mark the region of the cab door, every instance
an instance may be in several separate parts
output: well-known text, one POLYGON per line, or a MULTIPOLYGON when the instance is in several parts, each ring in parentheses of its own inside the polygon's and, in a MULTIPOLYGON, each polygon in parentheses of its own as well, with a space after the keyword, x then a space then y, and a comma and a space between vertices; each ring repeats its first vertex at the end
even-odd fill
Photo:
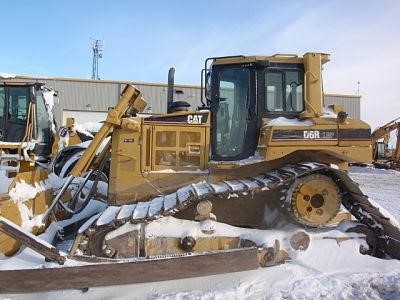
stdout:
POLYGON ((255 85, 255 72, 252 68, 240 66, 214 66, 212 73, 212 89, 211 100, 212 122, 212 160, 230 161, 243 159, 248 157, 254 155, 257 146, 258 138, 258 125, 259 121, 256 114, 255 85))
POLYGON ((9 86, 5 88, 5 101, 4 118, 5 124, 3 127, 3 141, 12 142, 22 142, 25 136, 27 124, 28 116, 29 105, 31 96, 31 91, 29 86, 9 86))

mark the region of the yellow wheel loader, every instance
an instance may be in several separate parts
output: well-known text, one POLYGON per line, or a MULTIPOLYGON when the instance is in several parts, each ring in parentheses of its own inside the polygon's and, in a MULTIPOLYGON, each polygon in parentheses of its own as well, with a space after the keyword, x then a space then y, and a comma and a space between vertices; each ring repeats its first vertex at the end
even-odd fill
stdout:
MULTIPOLYGON (((65 127, 58 129, 53 114, 54 98, 58 93, 41 83, 5 81, 0 84, 0 174, 1 180, 0 215, 7 218, 20 225, 27 221, 21 210, 29 211, 30 217, 41 214, 45 211, 46 205, 50 205, 52 199, 50 191, 46 192, 39 188, 36 197, 23 202, 10 199, 8 192, 18 184, 35 184, 45 180, 51 170, 51 161, 64 146, 78 144, 90 138, 84 134, 75 130, 73 118, 69 118, 65 127)), ((11 240, 6 236, 0 233, 0 253, 10 253, 16 251, 21 244, 15 240, 11 240)), ((79 157, 84 148, 76 146, 68 150, 71 156, 79 157)), ((54 164, 52 169, 56 168, 55 173, 63 177, 63 171, 54 164)), ((38 233, 38 228, 31 227, 32 232, 38 233)))
MULTIPOLYGON (((108 206, 104 211, 81 221, 82 226, 72 233, 75 237, 68 258, 108 264, 109 276, 77 283, 73 287, 114 283, 139 282, 194 276, 195 268, 207 271, 200 274, 217 273, 216 268, 232 271, 229 259, 236 259, 236 265, 248 270, 255 262, 241 265, 240 261, 256 255, 256 261, 264 267, 286 261, 292 251, 306 249, 311 239, 301 228, 325 231, 337 224, 339 212, 343 206, 356 222, 347 229, 366 236, 368 247, 362 252, 381 257, 386 256, 400 259, 400 231, 394 222, 373 205, 346 173, 349 162, 368 163, 372 161, 370 126, 361 121, 349 118, 340 106, 334 105, 328 109, 323 108, 322 65, 329 61, 329 55, 320 53, 306 53, 302 57, 291 55, 214 57, 206 60, 204 74, 204 94, 203 105, 193 110, 188 109, 188 103, 168 101, 168 114, 143 117, 137 114, 147 106, 140 92, 133 85, 127 85, 116 107, 110 109, 103 125, 81 157, 74 166, 56 196, 41 217, 44 224, 65 209, 71 215, 82 213, 89 201, 106 201, 108 206), (85 178, 75 194, 70 196, 70 186, 76 178, 85 178), (100 194, 95 184, 107 180, 108 190, 106 198, 100 194), (172 258, 174 267, 179 266, 182 273, 164 272, 172 258), (271 239, 261 243, 255 236, 261 232, 265 232, 271 239), (132 267, 136 276, 122 264, 127 259, 134 259, 132 267), (110 140, 97 156, 100 146, 109 135, 110 140), (288 234, 280 238, 276 237, 276 229, 288 234), (200 262, 201 255, 206 255, 209 263, 200 262), (91 186, 86 193, 82 191, 86 184, 91 186), (243 249, 253 249, 251 254, 243 249), (149 269, 155 272, 151 278, 149 269)), ((2 219, 2 232, 22 241, 27 237, 8 221, 2 219)), ((44 251, 26 241, 26 243, 50 259, 59 261, 52 248, 44 251)), ((26 278, 32 283, 35 279, 28 272, 26 278)), ((62 267, 59 280, 70 286, 62 277, 62 267)), ((82 267, 79 272, 85 273, 89 268, 82 267)))
POLYGON ((0 84, 0 128, 1 170, 3 170, 8 174, 14 175, 21 172, 31 171, 35 166, 35 164, 47 164, 50 160, 56 127, 52 114, 54 91, 45 88, 43 84, 37 83, 15 82, 5 82, 0 84))

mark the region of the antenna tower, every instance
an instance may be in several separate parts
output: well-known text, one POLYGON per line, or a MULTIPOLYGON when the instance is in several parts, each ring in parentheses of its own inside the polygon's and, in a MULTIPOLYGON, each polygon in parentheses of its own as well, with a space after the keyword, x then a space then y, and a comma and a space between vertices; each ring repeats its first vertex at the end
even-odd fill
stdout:
POLYGON ((98 70, 99 58, 102 58, 102 49, 103 45, 104 45, 102 40, 97 40, 97 39, 92 41, 93 58, 92 69, 92 80, 100 80, 99 73, 98 75, 98 70))

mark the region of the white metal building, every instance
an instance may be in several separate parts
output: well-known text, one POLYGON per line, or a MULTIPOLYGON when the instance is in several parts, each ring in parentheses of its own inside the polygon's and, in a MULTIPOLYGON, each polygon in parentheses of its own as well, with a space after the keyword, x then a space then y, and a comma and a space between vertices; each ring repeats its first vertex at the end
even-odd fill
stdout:
MULTIPOLYGON (((120 81, 96 80, 92 80, 65 78, 41 78, 22 76, 15 76, 14 78, 4 79, 0 79, 2 81, 20 81, 39 82, 44 83, 48 87, 58 91, 58 100, 55 104, 55 116, 59 124, 64 124, 66 117, 75 117, 77 122, 80 123, 104 120, 104 117, 109 107, 114 107, 120 97, 120 94, 127 83, 134 84, 138 89, 142 91, 144 97, 148 104, 145 113, 165 113, 167 110, 167 83, 151 83, 120 81)), ((325 106, 332 104, 342 104, 350 117, 360 119, 360 96, 346 95, 326 94, 324 98, 325 106)), ((200 98, 201 93, 200 86, 185 85, 175 84, 174 93, 174 101, 185 101, 191 104, 193 109, 201 105, 200 98)))

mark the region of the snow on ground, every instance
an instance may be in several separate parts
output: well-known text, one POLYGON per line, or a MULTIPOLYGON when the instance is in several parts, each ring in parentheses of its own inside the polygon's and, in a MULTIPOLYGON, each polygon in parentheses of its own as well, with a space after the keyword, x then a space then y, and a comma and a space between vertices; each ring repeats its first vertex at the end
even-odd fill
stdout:
MULTIPOLYGON (((87 291, 75 290, 69 290, 30 294, 16 295, 0 295, 0 299, 154 299, 354 299, 400 299, 400 261, 388 259, 384 260, 358 254, 359 243, 353 239, 339 244, 334 239, 313 239, 308 250, 297 255, 296 259, 282 265, 250 271, 179 280, 95 288, 91 288, 87 291)), ((400 206, 399 198, 400 192, 400 173, 388 170, 380 170, 352 167, 349 172, 350 176, 359 183, 362 190, 399 220, 400 206)), ((0 259, 0 268, 2 263, 0 259)))
POLYGON ((400 222, 400 172, 393 170, 387 170, 370 168, 360 167, 351 167, 349 174, 352 179, 359 183, 359 186, 362 191, 378 203, 400 222))

